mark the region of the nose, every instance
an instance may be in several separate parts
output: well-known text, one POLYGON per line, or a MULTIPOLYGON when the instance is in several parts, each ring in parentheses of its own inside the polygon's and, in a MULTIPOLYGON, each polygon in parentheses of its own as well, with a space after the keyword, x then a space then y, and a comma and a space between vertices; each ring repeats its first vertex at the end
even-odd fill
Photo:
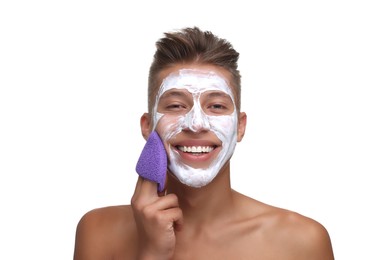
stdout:
POLYGON ((186 121, 185 119, 186 125, 185 129, 186 128, 194 132, 198 132, 206 130, 210 130, 210 126, 209 121, 207 117, 200 107, 199 104, 195 103, 191 110, 186 116, 186 121))

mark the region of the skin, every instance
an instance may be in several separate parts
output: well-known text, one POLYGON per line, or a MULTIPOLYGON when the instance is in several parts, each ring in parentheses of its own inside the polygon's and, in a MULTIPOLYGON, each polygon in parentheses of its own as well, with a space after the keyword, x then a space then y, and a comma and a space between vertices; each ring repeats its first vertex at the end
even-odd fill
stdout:
MULTIPOLYGON (((211 183, 201 188, 193 188, 182 184, 169 172, 167 176, 167 195, 157 193, 157 184, 140 178, 138 179, 130 205, 122 205, 95 209, 85 214, 81 219, 77 227, 74 256, 74 260, 127 259, 147 260, 158 259, 232 259, 236 260, 240 259, 323 260, 330 260, 334 259, 330 238, 326 229, 319 223, 312 219, 294 212, 272 206, 255 200, 233 190, 230 184, 230 166, 228 161, 211 183)), ((170 73, 184 68, 207 69, 223 74, 229 81, 230 74, 223 69, 210 65, 188 64, 171 67, 160 74, 161 81, 170 73)), ((209 131, 192 132, 186 129, 177 136, 182 140, 214 140, 215 136, 209 131)), ((145 140, 152 130, 151 116, 146 113, 141 118, 141 129, 145 140)), ((246 121, 246 114, 240 111, 238 123, 237 140, 241 141, 245 133, 246 121)), ((157 132, 161 131, 157 125, 157 132)))

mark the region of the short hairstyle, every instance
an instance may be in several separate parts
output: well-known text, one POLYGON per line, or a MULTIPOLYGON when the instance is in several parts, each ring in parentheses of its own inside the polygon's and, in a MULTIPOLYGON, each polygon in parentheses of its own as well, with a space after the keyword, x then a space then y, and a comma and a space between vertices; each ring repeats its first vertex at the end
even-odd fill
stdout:
POLYGON ((221 67, 230 72, 231 76, 230 82, 236 95, 236 101, 237 110, 240 111, 241 93, 241 76, 237 65, 239 54, 233 47, 231 43, 224 39, 218 37, 209 31, 203 31, 196 27, 188 27, 177 31, 164 33, 165 37, 159 39, 156 43, 156 51, 149 71, 148 88, 148 109, 150 114, 152 110, 155 102, 155 97, 159 88, 161 83, 159 77, 161 71, 177 64, 189 64, 193 63, 198 64, 213 65, 221 67))

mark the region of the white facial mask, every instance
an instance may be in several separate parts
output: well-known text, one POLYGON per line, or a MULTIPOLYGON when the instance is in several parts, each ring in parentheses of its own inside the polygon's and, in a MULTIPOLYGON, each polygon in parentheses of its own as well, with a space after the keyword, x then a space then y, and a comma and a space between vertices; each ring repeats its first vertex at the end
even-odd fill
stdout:
POLYGON ((209 71, 187 69, 183 69, 175 73, 171 74, 164 79, 157 95, 155 105, 153 112, 153 128, 156 128, 157 123, 164 125, 163 129, 160 134, 163 141, 167 143, 184 129, 189 129, 195 132, 202 130, 207 130, 211 131, 218 137, 222 144, 222 148, 217 156, 207 168, 194 168, 186 164, 182 161, 178 152, 170 147, 168 148, 169 160, 168 168, 182 183, 192 187, 201 187, 206 185, 212 181, 227 161, 229 160, 233 153, 237 142, 237 124, 238 120, 236 108, 232 92, 225 79, 216 73, 209 71), (165 117, 165 115, 157 112, 158 103, 162 95, 167 91, 173 89, 184 89, 193 95, 193 107, 186 115, 177 115, 173 120, 165 117), (234 110, 230 115, 207 115, 202 109, 200 102, 200 97, 202 93, 210 90, 223 92, 229 96, 233 102, 234 110))

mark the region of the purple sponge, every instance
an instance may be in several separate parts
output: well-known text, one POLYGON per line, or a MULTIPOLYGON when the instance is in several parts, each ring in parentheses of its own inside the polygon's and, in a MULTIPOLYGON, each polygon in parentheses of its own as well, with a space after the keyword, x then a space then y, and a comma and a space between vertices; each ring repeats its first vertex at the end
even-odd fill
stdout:
POLYGON ((142 151, 137 163, 136 167, 136 171, 140 176, 145 178, 158 184, 158 191, 160 192, 164 190, 165 186, 167 167, 167 154, 162 141, 156 131, 153 131, 150 135, 142 151))

